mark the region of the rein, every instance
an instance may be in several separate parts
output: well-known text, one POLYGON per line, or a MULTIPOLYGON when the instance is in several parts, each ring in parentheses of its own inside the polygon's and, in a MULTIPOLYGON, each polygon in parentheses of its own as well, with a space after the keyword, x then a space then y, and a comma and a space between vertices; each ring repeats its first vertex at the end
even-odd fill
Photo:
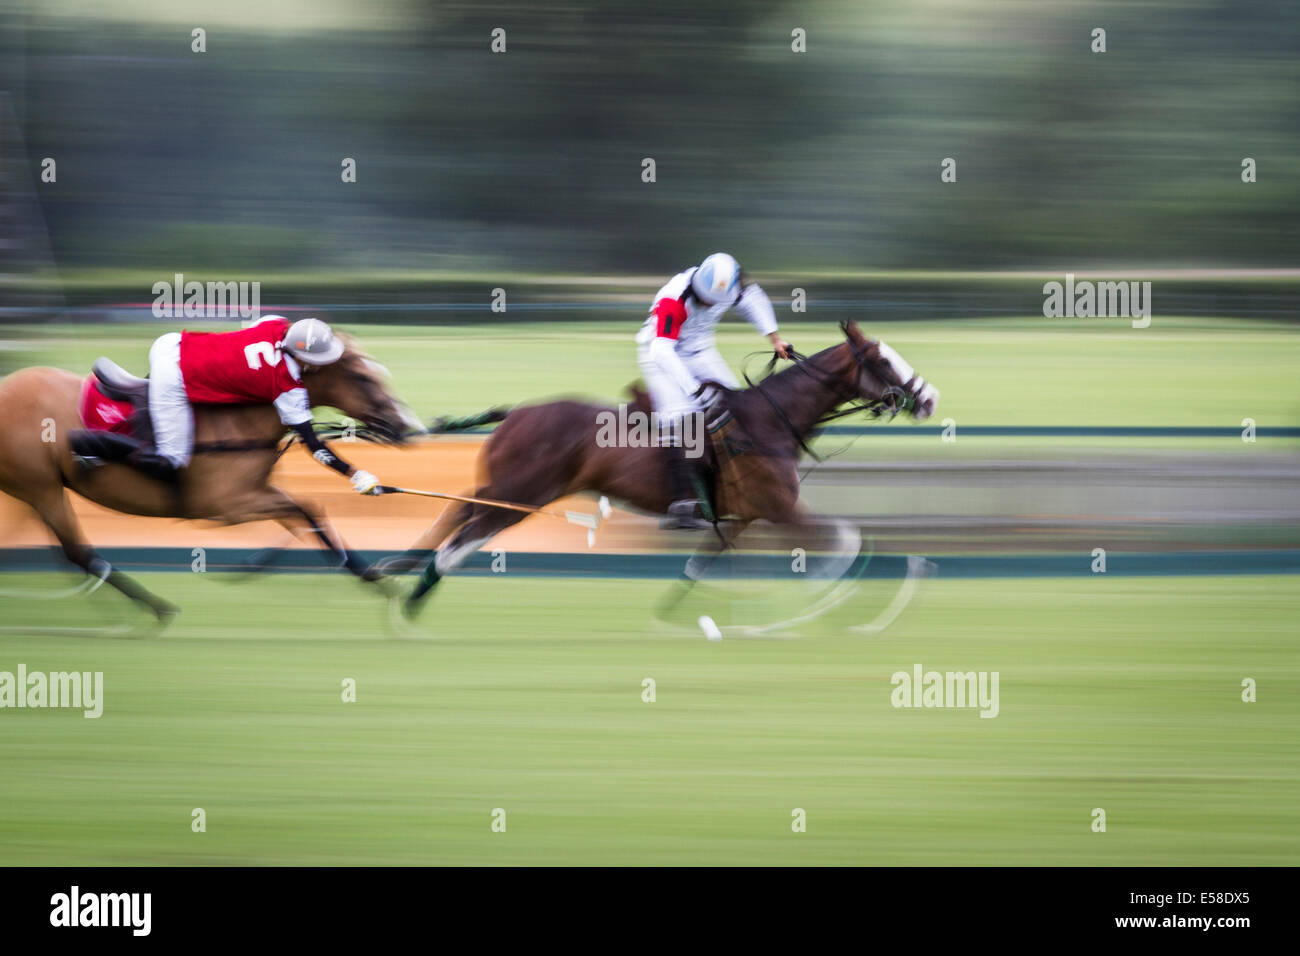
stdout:
MULTIPOLYGON (((219 453, 244 453, 260 451, 275 451, 275 461, 279 460, 299 439, 297 435, 292 433, 287 436, 261 440, 218 440, 194 443, 193 454, 219 453)), ((380 444, 385 441, 377 431, 363 424, 348 425, 341 422, 323 422, 314 424, 314 430, 323 440, 354 439, 380 444)))
MULTIPOLYGON (((785 412, 763 387, 764 382, 771 376, 778 358, 774 352, 766 367, 763 379, 756 383, 751 380, 747 372, 741 372, 750 389, 755 391, 765 399, 802 450, 820 463, 823 459, 812 449, 790 420, 785 412)), ((790 347, 787 351, 795 363, 795 367, 803 370, 803 364, 808 358, 790 347)))
POLYGON ((219 440, 203 442, 196 442, 193 447, 193 454, 220 453, 234 453, 273 450, 280 446, 282 439, 278 438, 259 441, 251 440, 219 440))
MULTIPOLYGON (((322 422, 314 424, 314 430, 322 440, 353 439, 379 444, 384 444, 388 441, 375 429, 370 426, 357 422, 350 423, 336 422, 322 422)), ((291 439, 296 440, 295 434, 291 439)))
MULTIPOLYGON (((850 386, 826 374, 811 358, 790 347, 789 354, 793 362, 793 367, 836 395, 840 400, 836 406, 847 403, 847 407, 837 408, 815 421, 810 434, 815 433, 822 425, 859 412, 867 412, 873 419, 880 419, 887 411, 891 419, 900 412, 910 408, 915 399, 904 390, 895 386, 889 386, 880 398, 871 400, 860 397, 850 386)), ((746 371, 742 373, 747 385, 765 399, 802 450, 817 462, 822 463, 825 459, 812 449, 805 438, 797 430, 785 412, 763 386, 772 375, 779 358, 774 352, 765 367, 762 378, 757 382, 753 381, 746 371)), ((848 340, 858 368, 870 360, 869 349, 865 350, 848 340)))

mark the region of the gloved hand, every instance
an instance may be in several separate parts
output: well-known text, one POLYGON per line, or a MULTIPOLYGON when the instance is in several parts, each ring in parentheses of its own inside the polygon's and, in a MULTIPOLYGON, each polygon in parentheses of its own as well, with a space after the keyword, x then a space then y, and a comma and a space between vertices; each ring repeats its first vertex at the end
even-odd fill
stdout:
POLYGON ((358 469, 351 476, 350 481, 354 490, 363 495, 377 495, 380 482, 374 475, 364 470, 358 469))

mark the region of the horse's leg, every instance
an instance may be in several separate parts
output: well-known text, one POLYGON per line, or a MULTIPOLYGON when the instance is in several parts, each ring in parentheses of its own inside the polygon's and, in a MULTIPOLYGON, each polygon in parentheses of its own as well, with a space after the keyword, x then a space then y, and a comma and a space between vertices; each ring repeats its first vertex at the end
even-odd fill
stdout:
POLYGON ((437 567, 438 546, 468 519, 473 509, 472 504, 456 502, 442 512, 435 521, 407 551, 402 557, 388 564, 385 569, 387 573, 402 573, 414 567, 421 561, 426 561, 421 577, 403 605, 407 614, 414 614, 429 592, 442 579, 437 567))
POLYGON ((707 543, 699 548, 688 561, 680 576, 656 606, 656 613, 661 618, 673 611, 720 556, 732 547, 739 536, 751 524, 748 519, 732 521, 720 526, 717 534, 709 536, 707 543))
POLYGON ((359 554, 348 547, 322 513, 318 514, 277 489, 272 489, 282 496, 291 510, 279 518, 280 522, 292 531, 296 525, 303 527, 314 535, 324 548, 340 562, 341 566, 363 581, 373 583, 381 581, 384 575, 363 560, 359 554))
POLYGON ((296 533, 296 529, 302 528, 312 533, 326 550, 338 560, 341 566, 364 581, 373 583, 383 576, 346 545, 333 527, 323 516, 314 513, 306 507, 285 495, 293 507, 291 511, 278 519, 283 526, 296 533))
POLYGON ((268 485, 223 502, 216 519, 229 524, 237 524, 260 520, 274 520, 296 534, 303 530, 311 532, 326 551, 338 561, 340 566, 367 582, 376 582, 383 577, 344 543, 322 513, 317 513, 278 488, 268 485))
MULTIPOLYGON (((433 559, 426 568, 420 581, 404 603, 403 610, 408 617, 413 617, 418 611, 429 592, 443 576, 463 564, 467 558, 497 534, 527 517, 526 513, 482 506, 465 506, 470 514, 468 520, 463 523, 445 546, 436 551, 433 559)), ((488 488, 479 491, 480 496, 487 497, 488 488)))
MULTIPOLYGON (((458 567, 476 550, 497 534, 527 517, 527 513, 462 502, 458 507, 448 509, 416 544, 436 548, 419 581, 404 603, 403 610, 408 617, 413 617, 441 577, 458 567), (444 548, 439 546, 451 532, 455 532, 444 548)), ((525 454, 517 454, 517 447, 497 433, 490 438, 478 460, 478 485, 472 496, 541 507, 566 494, 589 487, 551 473, 556 467, 528 448, 525 454)))
POLYGON ((27 501, 55 536, 68 559, 88 574, 101 579, 132 600, 148 608, 164 624, 179 611, 177 607, 161 599, 118 570, 94 551, 85 538, 62 488, 56 488, 27 501))
POLYGON ((742 517, 727 523, 691 558, 682 574, 656 606, 656 615, 663 619, 676 608, 720 556, 733 547, 737 539, 754 520, 761 518, 778 525, 801 522, 803 513, 798 498, 798 478, 794 468, 782 462, 768 465, 768 474, 756 468, 750 475, 750 488, 742 501, 742 517))
MULTIPOLYGON (((385 574, 402 574, 411 570, 422 561, 431 560, 435 553, 437 546, 468 518, 471 508, 468 503, 452 502, 405 552, 400 556, 385 561, 385 574)), ((467 496, 474 494, 471 489, 462 493, 467 496)))

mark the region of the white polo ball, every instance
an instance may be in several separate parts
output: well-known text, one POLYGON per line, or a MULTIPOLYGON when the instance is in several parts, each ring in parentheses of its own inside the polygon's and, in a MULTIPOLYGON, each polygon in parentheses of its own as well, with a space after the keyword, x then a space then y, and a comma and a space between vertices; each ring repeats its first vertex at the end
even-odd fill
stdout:
POLYGON ((709 641, 720 641, 722 638, 722 633, 712 618, 706 615, 702 615, 697 622, 699 626, 709 641))

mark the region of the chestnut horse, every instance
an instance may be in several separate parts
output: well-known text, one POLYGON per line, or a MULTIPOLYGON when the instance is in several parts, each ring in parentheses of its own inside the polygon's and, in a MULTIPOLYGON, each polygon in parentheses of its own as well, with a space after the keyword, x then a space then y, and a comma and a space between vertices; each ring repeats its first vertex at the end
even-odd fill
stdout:
MULTIPOLYGON (((853 321, 840 325, 846 341, 804 359, 747 389, 727 392, 726 401, 745 447, 742 482, 728 482, 716 502, 716 511, 728 519, 719 528, 715 550, 723 550, 752 522, 760 519, 786 526, 803 526, 808 519, 799 503, 798 459, 818 425, 846 413, 839 409, 848 404, 874 413, 908 411, 918 422, 933 414, 939 395, 887 346, 865 337, 853 321)), ((597 439, 599 421, 613 410, 576 401, 558 401, 512 409, 486 442, 479 461, 480 484, 473 496, 537 507, 578 492, 597 492, 648 513, 663 514, 669 503, 666 453, 655 447, 604 447, 597 439)), ((412 616, 435 584, 496 534, 526 517, 524 513, 462 502, 448 508, 392 570, 403 570, 430 556, 421 579, 404 603, 407 614, 412 616)))
MULTIPOLYGON (((348 570, 368 581, 381 578, 343 544, 324 516, 268 482, 286 430, 272 406, 195 405, 195 442, 193 458, 174 484, 156 480, 120 462, 87 468, 75 459, 70 444, 70 433, 82 427, 78 407, 82 376, 56 368, 30 367, 0 381, 0 490, 30 505, 52 533, 69 560, 87 573, 106 582, 166 621, 178 610, 111 566, 87 542, 69 503, 68 490, 115 511, 141 516, 213 520, 231 524, 273 519, 296 533, 308 529, 348 570)), ((312 406, 331 406, 366 424, 369 434, 393 443, 402 442, 412 418, 388 392, 379 367, 345 339, 347 347, 340 360, 303 376, 312 406)), ((129 383, 143 396, 144 379, 129 383)))

